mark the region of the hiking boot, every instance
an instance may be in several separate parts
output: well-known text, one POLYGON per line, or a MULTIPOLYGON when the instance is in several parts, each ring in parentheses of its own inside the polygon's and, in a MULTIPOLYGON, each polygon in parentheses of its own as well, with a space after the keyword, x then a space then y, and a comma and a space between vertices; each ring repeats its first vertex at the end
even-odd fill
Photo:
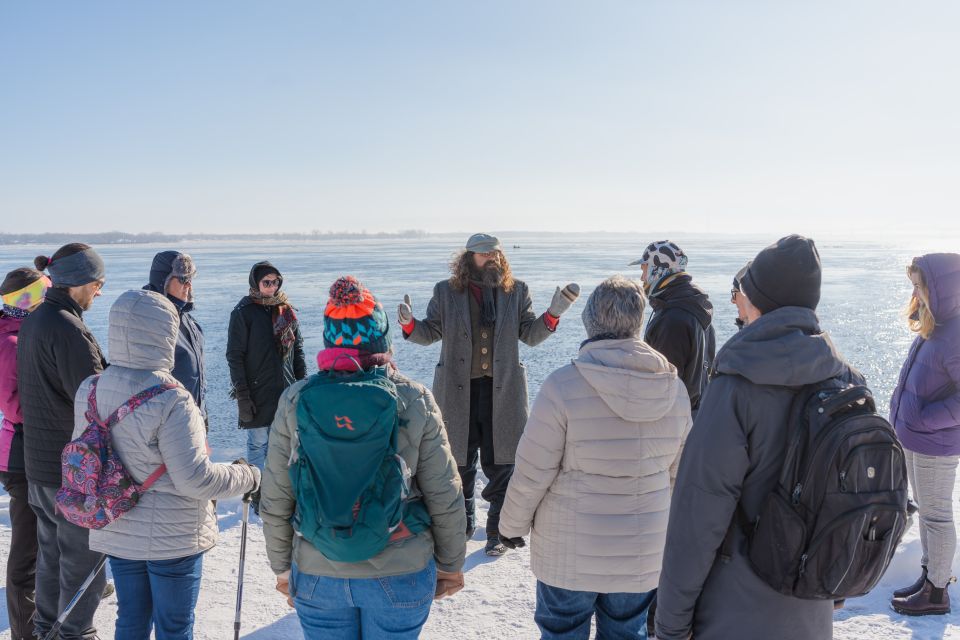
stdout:
POLYGON ((111 582, 107 582, 102 593, 101 599, 105 599, 114 594, 115 592, 115 585, 111 582))
POLYGON ((929 580, 925 580, 920 590, 907 598, 894 598, 891 603, 894 610, 901 614, 910 616, 943 615, 950 612, 950 602, 947 587, 936 588, 929 580))
POLYGON ((487 556, 496 557, 502 556, 506 553, 507 549, 499 540, 495 535, 494 537, 488 537, 484 551, 487 556))
POLYGON ((927 567, 922 565, 922 572, 919 578, 912 584, 906 587, 900 588, 893 592, 893 598, 906 598, 918 592, 923 587, 927 577, 927 567))

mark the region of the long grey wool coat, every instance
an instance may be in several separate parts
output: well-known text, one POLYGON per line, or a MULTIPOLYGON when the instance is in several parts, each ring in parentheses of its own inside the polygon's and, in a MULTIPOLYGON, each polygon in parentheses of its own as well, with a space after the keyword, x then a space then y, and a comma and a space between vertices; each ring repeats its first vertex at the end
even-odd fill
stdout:
MULTIPOLYGON (((433 393, 441 410, 453 453, 458 466, 467 465, 470 412, 470 382, 472 351, 472 337, 468 291, 455 291, 447 280, 436 283, 425 318, 415 321, 413 330, 405 339, 425 346, 442 339, 440 359, 435 370, 433 393)), ((509 295, 499 288, 495 293, 496 314, 493 349, 493 416, 495 464, 513 464, 517 447, 528 417, 528 398, 526 369, 519 359, 519 340, 530 346, 540 344, 552 334, 542 318, 534 314, 527 284, 515 280, 515 286, 509 295)))

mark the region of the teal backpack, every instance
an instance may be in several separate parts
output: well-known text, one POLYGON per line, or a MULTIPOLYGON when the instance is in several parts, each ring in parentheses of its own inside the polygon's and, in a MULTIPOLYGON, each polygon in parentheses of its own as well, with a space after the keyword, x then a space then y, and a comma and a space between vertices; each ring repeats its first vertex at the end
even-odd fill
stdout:
POLYGON ((323 371, 312 376, 300 391, 297 409, 298 433, 297 459, 289 469, 297 507, 292 520, 295 530, 327 558, 338 562, 359 562, 377 555, 391 542, 412 536, 429 527, 429 515, 420 499, 411 499, 411 472, 397 451, 398 433, 401 427, 398 391, 384 366, 354 373, 323 371))

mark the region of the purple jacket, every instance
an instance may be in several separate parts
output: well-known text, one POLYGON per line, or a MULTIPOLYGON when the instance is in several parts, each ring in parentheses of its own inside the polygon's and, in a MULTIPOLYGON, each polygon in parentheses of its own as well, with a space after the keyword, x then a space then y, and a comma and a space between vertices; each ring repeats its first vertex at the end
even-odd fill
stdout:
POLYGON ((937 324, 930 338, 917 337, 901 370, 898 384, 891 398, 890 419, 903 446, 917 453, 939 456, 960 455, 960 254, 942 253, 924 255, 918 261, 929 289, 931 310, 937 324))
MULTIPOLYGON (((4 414, 0 427, 0 471, 7 471, 15 433, 14 424, 22 423, 22 418, 17 387, 17 363, 16 359, 17 339, 21 320, 4 315, 0 311, 0 413, 4 414)), ((14 456, 19 462, 14 465, 16 471, 23 472, 22 451, 18 451, 14 456)), ((22 450, 22 439, 18 441, 22 450)))

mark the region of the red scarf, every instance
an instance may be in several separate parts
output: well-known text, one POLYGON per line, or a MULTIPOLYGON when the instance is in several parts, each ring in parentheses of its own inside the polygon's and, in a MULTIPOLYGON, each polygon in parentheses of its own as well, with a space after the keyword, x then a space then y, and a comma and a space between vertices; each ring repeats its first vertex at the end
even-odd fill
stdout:
POLYGON ((376 366, 383 366, 390 365, 391 368, 396 369, 389 353, 368 353, 355 348, 334 347, 324 349, 318 353, 317 360, 318 367, 322 371, 356 371, 358 363, 363 370, 376 366))

